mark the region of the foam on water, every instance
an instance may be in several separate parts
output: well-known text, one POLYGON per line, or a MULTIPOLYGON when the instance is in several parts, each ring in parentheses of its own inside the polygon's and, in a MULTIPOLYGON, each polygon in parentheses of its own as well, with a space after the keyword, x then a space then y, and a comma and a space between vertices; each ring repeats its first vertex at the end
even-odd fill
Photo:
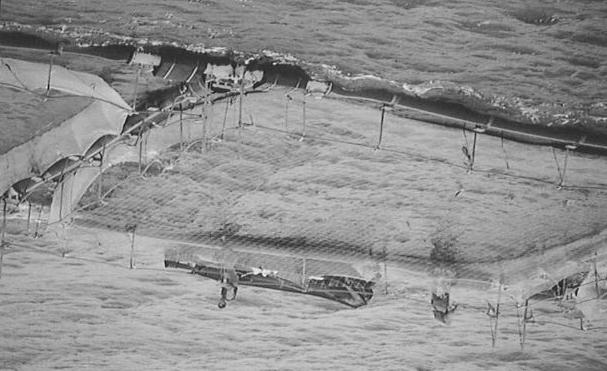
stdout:
POLYGON ((443 102, 455 102, 475 112, 530 124, 582 127, 596 131, 605 131, 607 112, 605 106, 606 41, 601 37, 602 14, 607 12, 601 2, 586 2, 581 9, 576 2, 564 1, 548 5, 542 2, 508 2, 465 0, 445 3, 440 1, 322 1, 311 4, 294 0, 277 3, 266 1, 191 2, 178 0, 153 5, 136 0, 124 2, 99 4, 85 0, 77 2, 61 1, 53 8, 41 15, 38 2, 25 2, 18 7, 12 4, 5 6, 4 16, 22 24, 5 23, 5 29, 34 29, 40 31, 52 30, 69 39, 96 44, 119 40, 137 45, 167 43, 195 51, 207 50, 211 47, 226 47, 247 52, 268 49, 278 51, 273 56, 281 56, 302 66, 313 75, 328 76, 340 71, 343 77, 371 75, 379 78, 350 81, 357 91, 382 90, 386 96, 396 92, 443 102))

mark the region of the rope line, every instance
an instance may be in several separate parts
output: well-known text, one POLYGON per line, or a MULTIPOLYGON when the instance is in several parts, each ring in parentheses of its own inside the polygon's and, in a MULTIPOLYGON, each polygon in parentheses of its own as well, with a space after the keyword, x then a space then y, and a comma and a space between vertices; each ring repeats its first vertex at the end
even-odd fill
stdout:
MULTIPOLYGON (((421 160, 425 160, 450 167, 468 170, 469 167, 452 162, 446 159, 427 156, 407 151, 390 148, 382 148, 381 151, 402 155, 415 159, 421 160)), ((553 181, 545 179, 517 174, 512 174, 491 169, 474 168, 473 172, 476 172, 523 180, 533 181, 541 184, 554 185, 553 181)), ((321 137, 307 134, 305 138, 315 140, 348 145, 357 146, 370 149, 375 150, 375 146, 369 144, 357 142, 353 142, 330 138, 321 137)), ((560 188, 570 190, 578 190, 582 189, 591 190, 607 191, 607 184, 598 186, 570 185, 564 185, 560 188)), ((296 135, 296 133, 285 130, 270 127, 262 125, 256 124, 254 128, 291 135, 296 135)))

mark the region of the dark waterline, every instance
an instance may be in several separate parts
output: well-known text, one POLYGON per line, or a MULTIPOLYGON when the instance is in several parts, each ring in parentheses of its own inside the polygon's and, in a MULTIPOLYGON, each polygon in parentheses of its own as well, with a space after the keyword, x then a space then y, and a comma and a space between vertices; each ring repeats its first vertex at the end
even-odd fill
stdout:
MULTIPOLYGON (((586 126, 553 126, 520 122, 508 118, 507 114, 474 100, 466 103, 452 101, 450 97, 421 98, 406 92, 394 83, 382 79, 358 77, 352 78, 327 71, 318 73, 318 66, 313 66, 299 61, 286 61, 269 56, 241 53, 226 49, 210 52, 197 52, 173 45, 135 45, 131 42, 80 46, 65 38, 55 36, 51 33, 35 34, 19 31, 0 31, 0 45, 48 50, 55 50, 59 44, 65 44, 64 50, 72 52, 103 57, 108 59, 129 62, 136 50, 161 56, 163 64, 178 64, 181 68, 181 75, 176 76, 175 81, 184 80, 196 68, 204 80, 204 67, 208 64, 236 67, 248 59, 247 70, 254 71, 262 71, 264 82, 273 82, 280 86, 304 88, 309 81, 318 80, 332 83, 332 93, 337 96, 372 100, 379 104, 390 101, 405 112, 399 112, 405 116, 428 122, 470 130, 481 127, 489 134, 507 139, 535 144, 548 145, 564 149, 566 145, 573 145, 583 152, 602 154, 607 154, 607 135, 598 129, 586 126)), ((162 68, 162 64, 153 71, 158 74, 162 68)))

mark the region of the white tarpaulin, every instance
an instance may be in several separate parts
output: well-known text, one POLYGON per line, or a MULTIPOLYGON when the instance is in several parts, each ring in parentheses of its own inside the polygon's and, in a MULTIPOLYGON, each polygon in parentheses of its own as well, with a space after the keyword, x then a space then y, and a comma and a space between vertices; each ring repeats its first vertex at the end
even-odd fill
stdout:
MULTIPOLYGON (((64 176, 64 181, 55 188, 49 219, 49 224, 56 223, 68 216, 75 210, 81 198, 99 175, 99 167, 81 167, 73 173, 64 176)), ((161 150, 165 149, 179 141, 181 137, 179 125, 174 124, 152 129, 147 132, 142 139, 144 143, 142 155, 142 160, 144 164, 153 160, 161 150)), ((138 146, 128 146, 123 141, 107 149, 106 150, 103 162, 103 172, 116 164, 128 162, 138 162, 138 146)), ((198 125, 195 121, 187 121, 183 123, 184 132, 192 133, 198 125)))
MULTIPOLYGON (((91 74, 71 71, 59 66, 53 66, 51 78, 52 89, 47 99, 59 100, 76 95, 87 102, 82 110, 71 117, 59 123, 54 122, 52 117, 48 117, 49 123, 33 134, 29 140, 17 144, 0 155, 0 194, 4 193, 13 184, 23 179, 43 174, 52 164, 65 157, 73 155, 83 155, 93 143, 102 136, 110 134, 118 135, 130 110, 128 105, 119 94, 99 77, 91 74)), ((46 93, 49 66, 45 64, 27 62, 3 57, 0 67, 0 87, 17 91, 28 91, 33 98, 39 99, 46 93)))
POLYGON ((102 168, 98 167, 79 167, 76 171, 66 175, 61 183, 56 187, 54 192, 48 221, 49 225, 56 223, 68 216, 76 209, 78 204, 85 193, 99 176, 101 171, 105 171, 115 165, 126 162, 137 161, 138 157, 138 148, 126 145, 122 142, 105 150, 103 164, 102 168))

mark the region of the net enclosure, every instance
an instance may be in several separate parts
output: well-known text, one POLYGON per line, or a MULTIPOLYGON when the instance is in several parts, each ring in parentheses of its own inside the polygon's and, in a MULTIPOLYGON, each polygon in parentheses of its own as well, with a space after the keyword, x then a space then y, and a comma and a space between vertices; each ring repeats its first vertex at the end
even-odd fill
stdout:
POLYGON ((486 309, 495 346, 500 315, 517 318, 523 347, 527 324, 540 319, 533 306, 550 306, 543 319, 586 330, 603 328, 606 281, 607 167, 602 154, 580 152, 584 143, 533 133, 542 145, 523 143, 496 134, 490 124, 453 118, 447 126, 429 124, 429 116, 444 124, 447 116, 403 104, 397 98, 385 101, 343 93, 329 81, 311 79, 287 63, 235 59, 224 55, 187 53, 169 56, 162 51, 136 52, 120 67, 130 80, 107 83, 97 76, 56 66, 4 58, 0 71, 1 93, 11 104, 3 113, 20 112, 28 118, 7 117, 3 122, 0 161, 0 189, 4 194, 3 254, 29 248, 52 254, 90 259, 101 264, 129 261, 123 268, 176 269, 221 281, 227 270, 235 270, 240 284, 316 296, 353 307, 378 304, 390 296, 404 297, 428 309, 429 317, 446 323, 451 312, 486 309), (114 243, 112 258, 99 259, 92 251, 114 243), (147 242, 162 245, 162 257, 146 252, 147 242))

